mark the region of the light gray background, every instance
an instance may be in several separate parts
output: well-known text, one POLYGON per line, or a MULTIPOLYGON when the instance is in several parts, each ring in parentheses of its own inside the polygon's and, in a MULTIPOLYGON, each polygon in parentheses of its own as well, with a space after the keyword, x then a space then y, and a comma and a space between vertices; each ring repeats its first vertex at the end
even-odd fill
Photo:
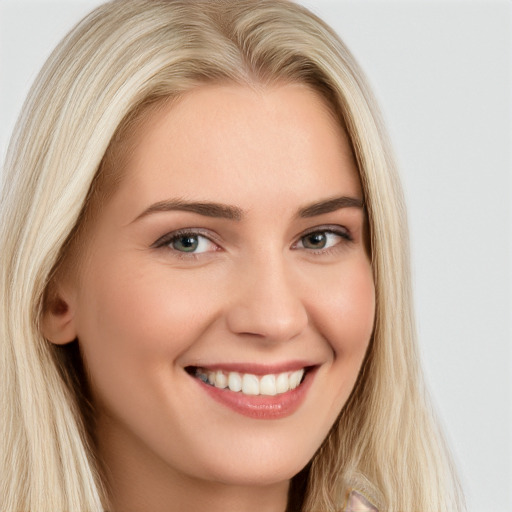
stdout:
MULTIPOLYGON (((512 512, 512 257, 511 159, 512 125, 512 92, 511 65, 512 3, 506 0, 338 0, 325 1, 301 0, 337 30, 363 66, 380 101, 400 165, 409 208, 418 327, 427 378, 462 476, 470 512, 512 512)), ((10 133, 29 86, 51 49, 75 22, 100 2, 95 0, 0 0, 0 156, 3 161, 10 133)))

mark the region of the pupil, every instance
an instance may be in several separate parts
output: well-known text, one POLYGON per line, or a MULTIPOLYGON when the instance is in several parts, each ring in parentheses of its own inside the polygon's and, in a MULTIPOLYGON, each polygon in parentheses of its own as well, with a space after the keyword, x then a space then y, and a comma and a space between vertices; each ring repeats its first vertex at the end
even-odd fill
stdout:
POLYGON ((180 251, 185 252, 192 252, 197 249, 198 245, 198 241, 197 237, 191 236, 184 236, 177 239, 173 244, 173 248, 180 251))
POLYGON ((314 248, 316 249, 325 247, 326 241, 326 237, 325 233, 317 232, 319 233, 313 233, 309 235, 306 237, 304 242, 303 242, 305 247, 310 248, 314 248))

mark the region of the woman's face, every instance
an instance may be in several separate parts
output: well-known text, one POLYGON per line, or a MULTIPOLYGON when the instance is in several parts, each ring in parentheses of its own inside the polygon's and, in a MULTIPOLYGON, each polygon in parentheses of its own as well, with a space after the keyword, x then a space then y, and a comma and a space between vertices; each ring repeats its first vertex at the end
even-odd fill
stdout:
POLYGON ((365 240, 361 185, 346 136, 319 95, 303 85, 285 85, 258 89, 229 85, 200 87, 146 118, 130 141, 129 154, 123 156, 122 181, 88 230, 78 272, 63 279, 60 289, 70 309, 66 312, 81 346, 98 415, 98 440, 105 460, 123 469, 135 464, 141 471, 161 471, 202 480, 245 485, 287 481, 311 459, 335 421, 352 390, 370 340, 374 319, 374 285, 365 240))

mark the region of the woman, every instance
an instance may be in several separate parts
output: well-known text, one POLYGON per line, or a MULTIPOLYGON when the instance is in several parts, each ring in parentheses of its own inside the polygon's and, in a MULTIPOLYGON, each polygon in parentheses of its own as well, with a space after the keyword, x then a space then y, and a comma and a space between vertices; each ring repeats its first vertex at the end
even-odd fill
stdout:
POLYGON ((334 33, 308 11, 286 1, 128 1, 114 1, 95 10, 67 36, 45 65, 27 101, 7 158, 1 207, 2 273, 2 468, 1 509, 6 511, 173 510, 274 510, 307 511, 354 510, 433 511, 462 509, 456 478, 423 388, 414 336, 403 203, 390 152, 374 101, 354 60, 334 33))

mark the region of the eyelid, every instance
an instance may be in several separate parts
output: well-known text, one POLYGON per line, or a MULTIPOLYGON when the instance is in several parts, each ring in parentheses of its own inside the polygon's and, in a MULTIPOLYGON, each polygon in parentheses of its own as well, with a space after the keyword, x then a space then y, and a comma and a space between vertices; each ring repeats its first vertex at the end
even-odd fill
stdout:
POLYGON ((349 229, 343 226, 334 224, 329 224, 327 225, 322 225, 313 227, 306 230, 299 235, 297 239, 297 242, 304 237, 314 233, 320 232, 324 232, 331 233, 341 236, 348 240, 352 240, 352 236, 349 229))
POLYGON ((338 234, 344 234, 349 235, 349 229, 344 226, 337 224, 324 224, 326 225, 321 225, 306 229, 299 237, 300 238, 312 233, 321 232, 330 232, 338 234))

